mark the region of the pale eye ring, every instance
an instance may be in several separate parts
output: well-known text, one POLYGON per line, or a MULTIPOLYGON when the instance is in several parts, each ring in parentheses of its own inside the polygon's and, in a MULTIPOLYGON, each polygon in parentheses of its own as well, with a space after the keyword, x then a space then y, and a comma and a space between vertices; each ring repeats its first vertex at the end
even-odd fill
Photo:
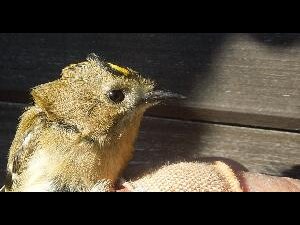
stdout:
POLYGON ((112 90, 108 92, 108 96, 110 100, 111 100, 115 103, 121 103, 125 98, 124 90, 119 89, 117 90, 112 90))

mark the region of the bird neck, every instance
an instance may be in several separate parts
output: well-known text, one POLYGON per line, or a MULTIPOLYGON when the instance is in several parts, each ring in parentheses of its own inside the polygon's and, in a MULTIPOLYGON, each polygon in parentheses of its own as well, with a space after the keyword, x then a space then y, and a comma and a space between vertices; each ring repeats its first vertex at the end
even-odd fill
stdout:
POLYGON ((81 139, 79 134, 74 133, 74 138, 70 139, 68 134, 60 140, 64 143, 58 143, 55 145, 64 145, 68 150, 66 151, 62 150, 59 152, 64 152, 61 158, 62 160, 59 171, 63 171, 65 172, 60 174, 62 182, 66 182, 71 184, 75 189, 79 183, 84 185, 84 189, 89 189, 98 182, 102 180, 109 181, 114 184, 126 167, 133 155, 134 149, 134 144, 137 137, 143 113, 139 113, 133 117, 128 125, 118 133, 113 133, 109 135, 101 135, 94 137, 90 140, 86 139, 81 139), (63 140, 70 140, 68 143, 63 140))

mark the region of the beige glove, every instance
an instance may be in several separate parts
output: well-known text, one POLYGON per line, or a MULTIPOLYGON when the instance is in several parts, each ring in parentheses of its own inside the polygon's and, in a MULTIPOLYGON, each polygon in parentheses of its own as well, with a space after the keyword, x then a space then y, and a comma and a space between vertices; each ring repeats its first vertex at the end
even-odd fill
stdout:
POLYGON ((123 183, 118 192, 199 192, 280 192, 300 192, 300 180, 283 177, 276 177, 255 173, 246 172, 245 168, 233 161, 229 160, 223 160, 221 161, 215 160, 203 162, 183 162, 166 165, 137 179, 123 183))
POLYGON ((182 162, 164 166, 157 170, 138 179, 124 183, 123 186, 127 188, 129 191, 140 192, 210 192, 240 192, 242 191, 239 180, 233 170, 226 164, 220 161, 216 161, 214 162, 182 162))

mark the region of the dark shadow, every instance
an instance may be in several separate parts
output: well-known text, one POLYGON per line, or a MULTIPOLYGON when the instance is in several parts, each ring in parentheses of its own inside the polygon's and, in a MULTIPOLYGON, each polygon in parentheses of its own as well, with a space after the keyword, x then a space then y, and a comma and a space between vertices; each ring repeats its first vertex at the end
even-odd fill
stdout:
POLYGON ((75 63, 83 60, 89 52, 96 52, 106 59, 120 64, 129 66, 157 80, 162 87, 187 95, 192 91, 192 84, 208 77, 215 55, 220 49, 224 40, 228 34, 4 34, 0 36, 0 49, 2 53, 0 57, 0 89, 1 93, 0 97, 0 101, 14 100, 18 102, 30 102, 29 89, 37 85, 56 79, 59 75, 62 68, 71 63, 75 63))
POLYGON ((6 174, 6 169, 8 153, 8 150, 14 137, 18 121, 19 116, 22 114, 24 106, 22 105, 5 104, 5 105, 0 103, 0 184, 1 188, 4 183, 4 178, 6 174))
POLYGON ((294 166, 290 169, 286 170, 281 173, 283 177, 284 176, 289 177, 297 179, 300 179, 300 165, 296 165, 294 166))
POLYGON ((291 46, 296 44, 300 42, 299 34, 293 33, 257 33, 255 34, 251 34, 255 39, 256 40, 262 43, 271 47, 278 47, 282 48, 291 46))

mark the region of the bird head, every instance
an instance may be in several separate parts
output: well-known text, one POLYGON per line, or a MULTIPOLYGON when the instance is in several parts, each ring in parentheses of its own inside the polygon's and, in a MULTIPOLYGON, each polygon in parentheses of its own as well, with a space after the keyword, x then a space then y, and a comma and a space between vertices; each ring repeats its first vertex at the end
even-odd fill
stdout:
POLYGON ((165 99, 181 96, 162 90, 156 90, 156 83, 152 80, 145 78, 135 71, 126 67, 121 67, 117 65, 103 61, 96 55, 92 53, 88 56, 86 61, 68 66, 62 70, 61 78, 52 82, 40 85, 34 88, 31 93, 36 104, 43 110, 46 115, 48 120, 58 122, 69 125, 80 132, 83 137, 96 138, 104 135, 116 138, 120 137, 126 128, 134 123, 138 123, 142 115, 146 109, 159 103, 165 99))

